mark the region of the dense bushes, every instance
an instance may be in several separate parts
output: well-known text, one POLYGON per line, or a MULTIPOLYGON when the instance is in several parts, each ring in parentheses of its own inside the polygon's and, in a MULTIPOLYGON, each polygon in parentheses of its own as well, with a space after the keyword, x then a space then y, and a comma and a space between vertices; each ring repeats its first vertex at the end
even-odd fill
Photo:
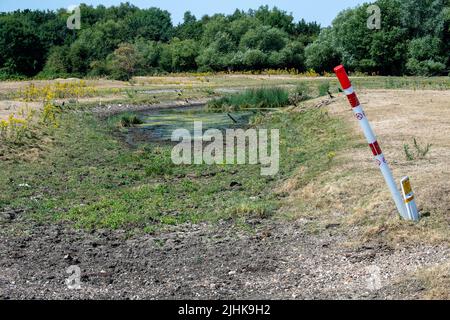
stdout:
POLYGON ((366 25, 368 16, 367 11, 369 4, 365 4, 342 12, 334 20, 331 27, 322 30, 318 38, 306 48, 306 66, 317 71, 328 70, 339 61, 345 64, 348 69, 368 73, 375 73, 387 75, 399 75, 403 74, 422 75, 436 75, 448 73, 449 62, 450 24, 450 8, 447 0, 379 0, 374 2, 381 8, 381 30, 370 30, 366 25))
POLYGON ((189 12, 185 13, 184 22, 176 26, 172 25, 170 13, 157 8, 140 9, 128 3, 109 8, 81 5, 82 30, 68 30, 66 26, 67 12, 62 9, 56 12, 27 10, 10 13, 0 13, 0 79, 38 76, 45 78, 76 76, 108 76, 125 80, 135 75, 146 75, 155 73, 197 71, 229 71, 276 69, 295 69, 301 72, 312 69, 318 72, 329 71, 338 63, 344 63, 349 70, 370 73, 398 75, 404 74, 425 75, 445 74, 449 70, 450 8, 447 0, 378 0, 374 3, 381 8, 381 30, 370 30, 367 26, 368 4, 345 10, 338 14, 331 26, 321 30, 317 23, 295 22, 292 15, 278 9, 265 6, 246 12, 237 10, 231 15, 216 14, 198 19, 189 12))

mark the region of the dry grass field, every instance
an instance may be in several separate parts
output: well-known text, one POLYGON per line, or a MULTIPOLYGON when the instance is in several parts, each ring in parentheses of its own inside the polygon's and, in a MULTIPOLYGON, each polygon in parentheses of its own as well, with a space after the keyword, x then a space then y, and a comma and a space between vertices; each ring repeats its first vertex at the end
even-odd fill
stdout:
MULTIPOLYGON (((430 243, 442 241, 449 242, 450 183, 450 91, 375 90, 363 90, 358 94, 395 177, 399 182, 402 177, 407 175, 411 178, 419 207, 426 216, 419 225, 400 229, 395 207, 382 176, 373 160, 370 150, 365 147, 352 148, 340 153, 337 157, 339 165, 324 173, 316 180, 293 192, 290 198, 292 208, 289 213, 311 219, 318 219, 322 224, 333 223, 342 223, 357 229, 361 235, 370 235, 377 234, 389 241, 400 242, 421 242, 430 243), (429 153, 423 157, 407 160, 404 148, 406 143, 414 153, 413 141, 414 137, 420 145, 432 144, 429 153)), ((329 106, 330 114, 350 122, 355 134, 355 144, 365 145, 364 136, 344 96, 329 106)), ((294 178, 288 182, 292 186, 297 185, 294 178)))

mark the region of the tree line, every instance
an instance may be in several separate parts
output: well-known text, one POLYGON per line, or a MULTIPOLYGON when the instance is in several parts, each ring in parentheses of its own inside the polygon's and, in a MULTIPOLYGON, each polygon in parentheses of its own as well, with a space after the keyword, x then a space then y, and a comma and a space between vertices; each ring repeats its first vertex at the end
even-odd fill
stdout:
POLYGON ((53 11, 25 10, 0 14, 0 79, 35 77, 45 78, 66 77, 98 77, 105 76, 125 80, 137 75, 145 75, 175 72, 206 71, 248 71, 268 69, 294 69, 300 72, 312 69, 318 72, 329 72, 337 64, 344 63, 349 70, 366 73, 386 75, 437 75, 448 74, 449 64, 450 5, 448 0, 379 0, 374 2, 381 10, 381 29, 372 31, 367 25, 369 4, 365 4, 340 12, 330 27, 322 28, 317 22, 296 21, 292 15, 275 7, 262 6, 256 10, 243 11, 238 9, 231 15, 217 14, 198 18, 189 12, 185 12, 183 23, 173 26, 169 12, 157 8, 141 9, 128 3, 113 7, 80 5, 81 30, 67 29, 66 22, 70 14, 64 9, 53 11))

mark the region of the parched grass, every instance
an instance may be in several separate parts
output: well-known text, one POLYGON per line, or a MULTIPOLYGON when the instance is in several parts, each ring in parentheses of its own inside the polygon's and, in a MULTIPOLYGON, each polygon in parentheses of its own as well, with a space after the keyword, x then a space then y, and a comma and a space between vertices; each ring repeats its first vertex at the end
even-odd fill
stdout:
POLYGON ((450 262, 448 261, 440 265, 422 269, 416 272, 415 276, 424 286, 424 290, 422 294, 422 299, 435 300, 450 300, 450 262))
MULTIPOLYGON (((332 93, 336 92, 339 85, 334 75, 327 75, 327 77, 307 77, 300 75, 271 75, 223 74, 187 74, 181 77, 176 76, 154 77, 137 77, 131 82, 110 81, 102 79, 87 80, 83 83, 77 79, 78 86, 64 88, 61 81, 32 81, 33 86, 24 81, 14 82, 0 82, 0 100, 41 100, 41 95, 35 89, 55 88, 57 92, 56 97, 74 105, 78 107, 87 104, 97 106, 99 101, 111 104, 117 103, 128 104, 151 104, 163 101, 207 98, 213 96, 220 95, 220 89, 240 90, 244 88, 281 87, 287 88, 303 85, 309 86, 308 95, 314 97, 319 95, 320 87, 328 82, 332 93), (145 93, 152 90, 157 90, 153 93, 145 93), (179 90, 184 90, 180 97, 179 90), (160 92, 164 89, 168 92, 160 92)), ((424 90, 450 90, 450 77, 395 77, 361 76, 351 78, 353 85, 360 89, 401 89, 424 90)))
POLYGON ((304 113, 279 112, 268 116, 259 126, 268 129, 280 129, 280 151, 281 159, 279 175, 272 177, 260 176, 260 165, 173 165, 170 159, 171 146, 148 143, 132 149, 111 135, 111 126, 88 114, 78 113, 62 114, 60 127, 55 129, 56 141, 53 148, 37 161, 4 161, 0 163, 0 170, 4 173, 0 178, 0 211, 19 209, 25 210, 24 217, 42 222, 59 221, 69 221, 82 228, 116 228, 152 232, 165 226, 188 222, 215 221, 223 219, 230 219, 241 225, 245 225, 248 219, 265 219, 271 217, 280 206, 280 197, 272 191, 276 186, 286 179, 301 165, 306 167, 304 179, 312 179, 321 172, 331 167, 328 153, 337 151, 347 143, 338 132, 346 127, 341 121, 330 117, 321 110, 311 110, 304 113))
MULTIPOLYGON (((447 165, 449 152, 448 139, 442 137, 442 128, 446 127, 448 119, 442 109, 448 99, 449 92, 426 92, 374 91, 363 95, 369 110, 375 105, 379 106, 375 111, 378 116, 377 131, 382 133, 381 140, 387 151, 394 177, 398 178, 409 174, 413 182, 417 204, 422 215, 421 221, 415 223, 403 220, 399 216, 389 191, 377 167, 373 165, 361 132, 356 126, 351 139, 354 143, 349 149, 330 157, 331 161, 339 163, 306 184, 301 184, 303 175, 293 175, 282 189, 291 191, 282 212, 285 217, 304 221, 306 227, 318 232, 327 232, 331 224, 334 232, 348 235, 348 244, 356 246, 373 241, 384 243, 394 247, 421 244, 439 245, 449 243, 449 207, 448 196, 449 190, 447 165), (383 103, 383 99, 396 102, 397 114, 409 114, 402 118, 402 125, 391 123, 392 107, 391 103, 383 103), (406 159, 401 146, 406 142, 411 142, 410 159, 406 159), (423 124, 414 130, 415 142, 410 130, 411 124, 419 120, 423 124), (427 109, 423 109, 423 104, 427 104, 427 109), (431 140, 434 147, 428 146, 431 140), (430 130, 430 124, 436 129, 430 130)), ((341 111, 348 107, 346 99, 339 99, 331 108, 331 112, 342 114, 343 119, 353 120, 341 111)))
POLYGON ((208 103, 208 109, 213 111, 232 110, 240 110, 250 108, 280 108, 289 105, 289 92, 282 88, 271 87, 273 88, 266 88, 248 89, 240 93, 232 94, 227 95, 221 98, 215 99, 208 103))

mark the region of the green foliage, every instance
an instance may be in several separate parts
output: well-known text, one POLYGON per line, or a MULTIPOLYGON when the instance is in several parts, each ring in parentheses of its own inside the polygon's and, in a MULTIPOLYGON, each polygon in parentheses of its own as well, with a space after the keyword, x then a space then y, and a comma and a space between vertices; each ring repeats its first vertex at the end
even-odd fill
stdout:
POLYGON ((127 43, 123 43, 115 50, 113 54, 108 57, 108 66, 111 74, 115 79, 127 81, 130 80, 135 73, 136 72, 136 68, 140 60, 139 54, 136 49, 133 45, 127 43))
POLYGON ((449 7, 444 0, 378 0, 373 3, 379 6, 382 13, 381 30, 370 30, 367 26, 367 20, 369 16, 367 12, 368 4, 364 4, 355 8, 342 11, 334 20, 331 28, 322 30, 318 38, 306 48, 306 67, 320 71, 324 70, 329 71, 339 62, 344 63, 349 70, 366 73, 376 73, 388 75, 399 75, 407 73, 422 75, 434 75, 442 73, 448 66, 448 34, 445 30, 449 24, 445 14, 449 7))
POLYGON ((406 160, 411 161, 418 159, 424 159, 429 152, 431 147, 432 147, 432 144, 428 143, 426 145, 422 146, 418 143, 416 138, 413 138, 413 146, 415 150, 415 153, 411 152, 409 144, 404 144, 403 146, 406 159, 406 160))
POLYGON ((404 144, 403 146, 405 155, 407 161, 413 161, 415 158, 413 154, 412 154, 410 150, 410 146, 408 144, 404 144))
POLYGON ((43 77, 49 78, 54 77, 54 78, 61 77, 61 78, 66 76, 69 74, 68 69, 69 62, 67 54, 68 52, 68 47, 61 47, 57 46, 59 47, 54 47, 50 50, 49 55, 43 70, 40 75, 43 77))
POLYGON ((318 39, 311 44, 307 46, 305 50, 306 62, 306 67, 320 72, 322 71, 331 70, 340 63, 340 57, 333 44, 334 31, 330 28, 324 28, 320 33, 318 39))
POLYGON ((186 12, 183 23, 173 27, 169 12, 157 8, 141 9, 128 3, 107 8, 103 6, 96 7, 81 5, 81 12, 83 19, 81 30, 67 31, 66 22, 69 14, 62 9, 56 12, 27 10, 0 14, 0 79, 33 77, 39 74, 39 78, 106 76, 125 80, 134 75, 148 75, 162 72, 262 70, 266 68, 279 69, 295 69, 300 72, 312 69, 318 72, 331 71, 338 63, 344 63, 350 71, 372 74, 393 75, 409 74, 430 76, 443 74, 449 69, 450 31, 450 8, 447 0, 378 0, 373 3, 380 7, 382 14, 382 26, 380 30, 370 30, 367 26, 367 3, 342 11, 334 20, 331 27, 322 29, 316 22, 309 23, 302 19, 296 23, 292 15, 275 7, 262 6, 256 10, 243 11, 237 10, 232 15, 216 14, 198 19, 190 12, 186 12), (124 43, 132 45, 136 53, 132 68, 126 70, 116 52, 124 43))
POLYGON ((262 22, 262 24, 276 28, 288 33, 292 33, 295 27, 293 23, 294 19, 292 15, 275 7, 271 10, 268 5, 264 6, 261 6, 254 14, 255 17, 262 22))
POLYGON ((433 59, 423 61, 419 61, 413 58, 409 59, 406 66, 408 70, 411 74, 423 76, 425 76, 442 75, 444 72, 446 68, 445 64, 431 60, 433 59))
POLYGON ((248 32, 243 35, 240 41, 240 47, 244 49, 257 49, 263 51, 263 52, 278 51, 285 47, 287 41, 288 35, 282 31, 278 29, 267 26, 261 26, 254 29, 250 29, 248 32))
POLYGON ((440 49, 442 46, 441 39, 429 35, 424 37, 414 39, 409 43, 408 50, 408 60, 406 66, 409 72, 414 75, 429 76, 442 74, 446 67, 445 64, 445 58, 440 56, 440 49))
POLYGON ((281 88, 260 88, 258 89, 248 89, 241 93, 227 95, 221 98, 212 100, 208 104, 208 109, 215 111, 227 109, 231 109, 236 110, 248 108, 278 108, 286 106, 289 104, 289 93, 285 90, 281 88))
POLYGON ((35 31, 36 22, 31 20, 24 19, 21 15, 17 17, 9 15, 5 16, 3 14, 0 18, 0 71, 8 74, 30 76, 34 75, 41 70, 44 64, 46 50, 41 40, 35 31))
POLYGON ((289 98, 290 104, 297 106, 299 102, 305 101, 311 98, 310 95, 310 90, 306 83, 301 83, 296 86, 296 87, 294 91, 290 94, 289 98))
POLYGON ((203 25, 201 21, 197 21, 196 17, 188 10, 184 15, 184 19, 183 23, 177 26, 174 31, 175 36, 182 40, 191 39, 198 41, 200 40, 203 34, 203 25))
POLYGON ((324 96, 328 95, 328 93, 330 89, 330 83, 327 81, 328 82, 320 83, 318 88, 319 94, 319 96, 324 96))
POLYGON ((0 78, 10 78, 23 76, 30 77, 39 73, 40 78, 99 76, 108 75, 117 79, 126 79, 135 74, 144 75, 162 72, 179 72, 201 70, 209 70, 218 71, 230 69, 240 70, 244 69, 251 70, 269 67, 303 69, 303 45, 308 44, 320 30, 316 23, 309 24, 304 21, 295 24, 292 16, 279 9, 264 7, 246 12, 238 11, 229 16, 221 15, 205 16, 199 21, 191 12, 186 12, 182 23, 176 27, 172 26, 169 12, 155 8, 141 9, 128 3, 117 6, 108 8, 80 5, 83 18, 82 29, 68 33, 66 25, 67 13, 62 9, 56 13, 52 12, 30 11, 7 13, 0 15, 0 78), (132 44, 139 58, 132 70, 126 70, 115 52, 123 43, 132 44), (302 36, 301 43, 295 40, 302 36))
POLYGON ((123 127, 130 127, 138 125, 143 123, 143 122, 138 116, 130 114, 124 114, 126 115, 122 115, 120 119, 120 125, 123 127))
POLYGON ((243 58, 243 64, 246 69, 255 70, 263 69, 267 64, 267 56, 265 53, 258 49, 249 49, 244 53, 243 58))

